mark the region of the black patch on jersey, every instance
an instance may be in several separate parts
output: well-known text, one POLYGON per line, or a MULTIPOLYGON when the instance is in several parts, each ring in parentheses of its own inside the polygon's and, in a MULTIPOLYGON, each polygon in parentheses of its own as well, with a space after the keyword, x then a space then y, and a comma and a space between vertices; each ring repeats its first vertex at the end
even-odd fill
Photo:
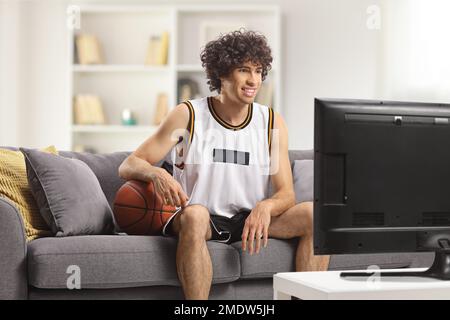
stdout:
POLYGON ((249 164, 250 153, 248 152, 239 151, 235 150, 219 149, 214 148, 213 151, 213 162, 231 163, 235 164, 244 165, 248 166, 249 164))

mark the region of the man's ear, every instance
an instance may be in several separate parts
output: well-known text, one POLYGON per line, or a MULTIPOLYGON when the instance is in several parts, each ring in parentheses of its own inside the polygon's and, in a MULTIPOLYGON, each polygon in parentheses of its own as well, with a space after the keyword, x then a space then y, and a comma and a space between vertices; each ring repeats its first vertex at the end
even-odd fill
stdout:
POLYGON ((222 91, 223 87, 224 79, 227 79, 225 77, 221 77, 219 78, 220 82, 220 91, 222 91))

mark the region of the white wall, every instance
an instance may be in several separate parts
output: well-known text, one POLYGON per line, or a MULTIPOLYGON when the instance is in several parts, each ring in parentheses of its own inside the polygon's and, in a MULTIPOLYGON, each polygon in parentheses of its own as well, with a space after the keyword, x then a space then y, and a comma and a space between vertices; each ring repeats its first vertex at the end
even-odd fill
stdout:
MULTIPOLYGON (((290 148, 308 149, 313 147, 313 97, 375 98, 377 85, 377 69, 380 32, 368 30, 366 26, 366 10, 369 5, 376 4, 377 0, 272 0, 259 0, 245 3, 274 3, 280 5, 282 14, 282 64, 283 100, 282 113, 288 125, 290 137, 290 148)), ((9 130, 0 129, 1 137, 0 144, 10 144, 37 147, 53 144, 60 149, 68 149, 70 134, 66 128, 69 124, 70 117, 64 107, 67 99, 66 94, 68 88, 67 77, 65 14, 65 0, 20 1, 20 48, 18 81, 6 80, 2 70, 2 91, 10 92, 7 101, 2 97, 0 108, 2 123, 7 122, 10 129, 12 123, 5 120, 4 113, 10 114, 14 119, 14 112, 9 111, 15 103, 17 107, 18 135, 8 134, 9 130), (20 93, 15 101, 14 89, 20 93)), ((135 1, 132 3, 204 3, 221 2, 222 1, 135 1)), ((9 66, 8 74, 14 74, 14 66, 8 65, 12 60, 1 53, 0 64, 9 66)), ((77 3, 120 3, 124 1, 85 1, 77 3)), ((14 33, 3 30, 2 35, 6 34, 11 37, 14 33)))
POLYGON ((53 144, 60 149, 67 149, 69 136, 68 128, 70 118, 65 106, 68 87, 67 78, 67 49, 65 23, 65 1, 52 0, 40 1, 17 1, 3 0, 1 4, 0 15, 4 16, 6 20, 2 19, 0 60, 1 72, 0 93, 1 91, 0 114, 1 124, 0 145, 17 145, 31 147, 41 147, 53 144))
POLYGON ((19 7, 18 3, 6 2, 0 2, 0 146, 13 145, 17 145, 18 141, 17 111, 19 103, 18 98, 18 89, 19 57, 17 56, 19 51, 19 40, 20 36, 19 31, 19 7))
POLYGON ((450 12, 450 0, 396 0, 385 3, 383 16, 385 17, 385 28, 383 28, 382 65, 381 70, 383 74, 380 89, 387 98, 395 100, 450 103, 450 44, 448 37, 450 30, 450 20, 448 16, 450 12))
POLYGON ((24 20, 21 26, 27 35, 23 48, 21 59, 22 75, 24 77, 26 92, 21 92, 23 99, 20 118, 24 119, 22 135, 20 137, 22 143, 35 147, 53 144, 60 149, 67 149, 69 133, 67 129, 70 124, 70 119, 66 105, 66 100, 68 89, 68 80, 67 48, 65 22, 65 5, 60 1, 37 1, 27 5, 23 12, 24 20))
POLYGON ((285 13, 283 58, 284 66, 283 73, 285 111, 290 137, 290 148, 299 149, 309 149, 313 147, 314 120, 314 97, 343 98, 374 98, 376 94, 377 72, 380 38, 380 32, 367 29, 366 22, 368 17, 366 10, 369 5, 376 4, 378 1, 352 0, 339 1, 329 0, 313 0, 291 1, 281 1, 285 13))

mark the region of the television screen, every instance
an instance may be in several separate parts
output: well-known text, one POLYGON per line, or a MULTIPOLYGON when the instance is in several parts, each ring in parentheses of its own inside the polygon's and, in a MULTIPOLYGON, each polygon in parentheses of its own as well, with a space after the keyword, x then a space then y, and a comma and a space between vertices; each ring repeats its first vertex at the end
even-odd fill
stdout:
POLYGON ((444 104, 351 100, 315 99, 314 206, 314 248, 316 254, 368 253, 434 251, 445 251, 450 249, 450 105, 444 104))

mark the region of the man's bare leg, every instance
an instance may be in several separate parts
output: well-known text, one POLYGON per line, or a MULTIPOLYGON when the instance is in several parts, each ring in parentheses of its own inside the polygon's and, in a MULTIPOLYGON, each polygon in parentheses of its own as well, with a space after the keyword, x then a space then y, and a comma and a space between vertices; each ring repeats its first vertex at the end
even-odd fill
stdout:
POLYGON ((178 236, 178 243, 176 255, 176 260, 178 276, 183 288, 184 293, 186 300, 201 299, 208 299, 212 280, 212 264, 208 248, 205 241, 211 238, 211 230, 209 222, 209 212, 205 207, 198 205, 192 205, 186 207, 175 217, 171 227, 172 233, 178 236))
POLYGON ((282 239, 288 239, 296 237, 300 237, 296 253, 296 271, 325 271, 328 269, 329 261, 329 256, 315 256, 313 248, 313 202, 302 202, 287 210, 280 215, 272 218, 269 228, 269 237, 272 237, 282 239))

